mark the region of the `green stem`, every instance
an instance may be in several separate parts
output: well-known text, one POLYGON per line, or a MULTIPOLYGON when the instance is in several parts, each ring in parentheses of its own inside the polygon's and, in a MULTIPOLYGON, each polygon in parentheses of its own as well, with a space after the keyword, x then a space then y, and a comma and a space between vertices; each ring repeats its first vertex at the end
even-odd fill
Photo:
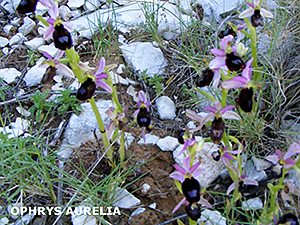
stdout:
POLYGON ((222 97, 221 104, 222 108, 226 106, 227 100, 227 95, 229 90, 224 88, 222 90, 222 97))
MULTIPOLYGON (((96 103, 94 97, 92 97, 89 101, 92 107, 94 113, 96 117, 100 131, 102 139, 105 149, 107 149, 108 148, 110 144, 108 139, 107 138, 106 134, 106 130, 103 123, 101 116, 96 105, 96 103)), ((112 148, 107 152, 109 156, 112 156, 113 154, 113 150, 112 148)), ((112 159, 112 157, 109 158, 112 159)))

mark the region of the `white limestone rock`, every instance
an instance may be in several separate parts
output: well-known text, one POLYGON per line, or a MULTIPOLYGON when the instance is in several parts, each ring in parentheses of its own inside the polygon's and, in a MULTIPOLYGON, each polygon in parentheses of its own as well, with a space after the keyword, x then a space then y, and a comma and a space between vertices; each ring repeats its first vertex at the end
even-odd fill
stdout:
POLYGON ((82 0, 69 0, 67 4, 67 6, 73 10, 79 8, 84 5, 84 2, 86 1, 82 0))
POLYGON ((161 75, 163 74, 165 70, 164 68, 167 64, 162 52, 159 48, 153 46, 153 44, 149 42, 132 42, 134 43, 126 44, 120 46, 121 51, 128 65, 141 74, 142 72, 146 71, 146 74, 151 77, 154 77, 154 75, 161 75))
POLYGON ((155 102, 156 102, 156 105, 158 113, 160 117, 160 119, 171 119, 171 120, 175 118, 176 114, 176 110, 174 102, 167 96, 162 96, 158 98, 157 98, 155 102))
POLYGON ((36 9, 34 13, 37 15, 44 15, 49 9, 48 7, 43 5, 38 1, 36 7, 36 9))
POLYGON ((53 59, 55 57, 59 50, 60 49, 55 48, 54 44, 50 44, 52 45, 43 45, 39 47, 38 46, 38 51, 41 53, 45 52, 43 51, 47 52, 53 59))
POLYGON ((43 38, 34 38, 29 41, 23 43, 29 48, 29 49, 34 51, 38 49, 41 46, 45 44, 45 39, 43 38))
POLYGON ((83 6, 83 7, 85 11, 92 11, 98 8, 100 8, 102 1, 98 0, 88 0, 90 1, 86 1, 84 5, 83 6))
POLYGON ((247 178, 253 179, 257 181, 257 182, 267 179, 267 175, 266 175, 265 171, 257 171, 255 167, 253 162, 250 160, 249 159, 246 163, 245 167, 243 169, 243 174, 247 175, 247 178))
POLYGON ((23 34, 25 36, 30 33, 35 26, 36 25, 34 21, 28 17, 25 17, 23 20, 23 24, 18 30, 18 32, 23 34))
POLYGON ((162 151, 174 151, 175 149, 179 144, 177 138, 171 137, 172 136, 169 136, 165 137, 161 139, 160 138, 156 144, 162 151))
POLYGON ((3 30, 8 36, 12 27, 13 29, 13 25, 9 24, 6 24, 3 28, 3 30))
POLYGON ((63 5, 59 7, 59 14, 61 18, 65 21, 68 21, 72 16, 72 14, 70 8, 64 5, 63 5))
POLYGON ((27 72, 25 75, 24 80, 27 86, 30 87, 34 86, 35 85, 40 84, 41 81, 46 71, 46 68, 40 67, 41 63, 46 59, 43 57, 36 62, 35 66, 31 67, 27 72))
POLYGON ((4 78, 2 79, 9 84, 13 82, 17 77, 21 76, 22 73, 17 70, 18 69, 12 68, 6 68, 4 69, 0 69, 0 78, 4 78))
POLYGON ((138 144, 141 145, 155 145, 159 139, 159 137, 155 135, 147 134, 145 135, 146 141, 145 143, 143 138, 141 138, 138 142, 138 144))
POLYGON ((9 43, 10 47, 11 46, 18 44, 21 44, 25 41, 27 41, 27 39, 22 33, 18 33, 16 34, 10 38, 9 43))
POLYGON ((119 188, 116 189, 116 193, 111 202, 113 202, 112 206, 117 207, 125 209, 129 209, 140 204, 141 202, 140 200, 130 193, 125 189, 117 187, 119 188))
POLYGON ((263 204, 260 198, 258 197, 251 199, 246 200, 248 201, 243 201, 242 204, 243 209, 247 210, 245 211, 254 210, 258 210, 263 208, 263 204))
POLYGON ((205 209, 205 210, 201 212, 201 216, 199 220, 198 218, 198 224, 209 225, 226 225, 226 217, 225 219, 222 215, 221 217, 221 213, 215 210, 214 211, 212 210, 205 209))
POLYGON ((257 158, 253 156, 252 159, 252 160, 257 171, 262 171, 267 169, 271 167, 272 165, 273 164, 263 159, 259 158, 257 158))
POLYGON ((133 101, 135 102, 139 102, 138 93, 132 85, 131 85, 127 88, 126 92, 127 94, 133 97, 133 101))
MULTIPOLYGON (((78 147, 82 144, 90 140, 95 140, 94 134, 94 130, 96 130, 96 135, 100 138, 101 136, 98 125, 97 121, 90 103, 81 103, 83 110, 79 115, 73 114, 71 116, 65 132, 63 143, 58 153, 61 157, 67 159, 72 154, 72 149, 78 147)), ((105 112, 109 107, 113 107, 112 101, 108 100, 109 101, 101 100, 95 103, 96 104, 100 114, 103 121, 104 126, 107 127, 110 122, 109 118, 105 112)))
POLYGON ((134 215, 138 215, 141 214, 146 211, 146 208, 142 208, 140 207, 138 208, 132 212, 130 216, 133 217, 134 215))
MULTIPOLYGON (((213 160, 212 155, 213 152, 218 151, 218 145, 209 142, 205 142, 201 151, 197 152, 196 151, 195 159, 194 163, 201 161, 200 167, 205 169, 204 173, 196 177, 196 178, 199 182, 201 186, 201 187, 205 187, 209 185, 211 183, 219 176, 221 171, 224 166, 222 162, 213 160)), ((184 154, 177 156, 179 152, 183 149, 183 145, 179 145, 173 153, 173 156, 176 163, 181 166, 184 158, 184 154)), ((202 140, 202 138, 198 136, 196 136, 196 140, 198 141, 202 140)))
POLYGON ((142 185, 141 194, 143 194, 144 196, 150 191, 151 187, 149 184, 145 183, 142 185))
POLYGON ((0 36, 0 48, 2 48, 6 46, 9 42, 9 40, 7 38, 3 37, 0 36))

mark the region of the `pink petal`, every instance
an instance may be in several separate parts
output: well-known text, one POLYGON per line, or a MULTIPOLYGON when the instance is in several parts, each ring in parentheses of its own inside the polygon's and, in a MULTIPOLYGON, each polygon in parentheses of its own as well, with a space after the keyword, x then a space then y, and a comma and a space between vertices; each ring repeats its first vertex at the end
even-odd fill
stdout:
POLYGON ((49 53, 45 51, 42 53, 48 60, 53 60, 53 59, 49 53))
POLYGON ((96 80, 98 80, 107 79, 108 77, 108 75, 106 74, 97 74, 96 76, 96 80))
POLYGON ((75 76, 73 72, 69 67, 64 64, 59 63, 59 64, 56 65, 57 70, 61 72, 66 76, 71 78, 75 78, 75 76))
POLYGON ((186 199, 187 198, 185 198, 181 200, 176 206, 173 210, 172 213, 175 213, 181 206, 182 205, 185 203, 186 199))
POLYGON ((181 182, 181 184, 184 180, 184 175, 180 174, 182 173, 178 171, 175 171, 169 175, 172 179, 175 179, 181 182))
POLYGON ((72 28, 70 24, 65 22, 63 22, 63 25, 65 29, 71 33, 72 32, 72 28))
POLYGON ((191 158, 189 155, 187 158, 186 156, 183 160, 183 168, 186 170, 184 171, 189 171, 190 168, 191 158))
POLYGON ((205 111, 209 111, 214 114, 218 111, 215 107, 210 106, 206 106, 206 108, 205 106, 203 110, 205 111))
POLYGON ((114 111, 115 109, 113 107, 109 107, 109 109, 105 112, 108 116, 110 119, 114 119, 115 118, 114 111))
POLYGON ((226 89, 240 88, 245 86, 245 84, 241 82, 233 80, 227 80, 229 81, 225 81, 222 83, 222 87, 226 89))
POLYGON ((200 197, 199 205, 200 203, 203 207, 204 206, 208 208, 212 208, 211 204, 205 199, 202 197, 200 197))
POLYGON ((254 9, 253 8, 249 8, 240 13, 239 18, 246 18, 251 17, 254 13, 254 9))
POLYGON ((252 179, 246 178, 244 180, 244 185, 251 185, 258 186, 258 182, 252 179))
POLYGON ((226 59, 225 55, 224 57, 218 57, 212 60, 209 64, 209 68, 212 69, 218 69, 226 65, 225 61, 226 59))
POLYGON ((112 89, 111 88, 105 81, 101 80, 96 80, 95 82, 97 86, 98 86, 102 88, 107 91, 107 92, 112 93, 112 89))
POLYGON ((147 128, 143 127, 142 132, 142 137, 144 141, 145 144, 146 142, 145 129, 147 128))
POLYGON ((229 105, 227 106, 226 106, 222 109, 220 111, 222 114, 231 109, 232 109, 236 107, 233 105, 229 105))
POLYGON ((211 49, 210 51, 217 56, 221 57, 225 57, 226 56, 226 52, 224 50, 220 49, 211 49))
POLYGON ((230 119, 241 120, 241 118, 236 112, 232 111, 228 111, 223 114, 222 115, 223 118, 226 119, 230 119))
POLYGON ((234 39, 233 35, 228 35, 224 37, 221 41, 220 46, 221 44, 221 49, 225 50, 225 52, 228 47, 229 42, 230 42, 234 39))
POLYGON ((263 8, 260 9, 261 16, 265 17, 266 18, 273 18, 273 14, 265 9, 263 8))
POLYGON ((62 57, 64 53, 64 51, 60 50, 59 50, 56 55, 54 59, 57 60, 61 58, 62 58, 62 57))
POLYGON ((187 174, 186 173, 186 170, 177 164, 176 165, 175 163, 174 168, 178 171, 183 175, 187 174))
POLYGON ((235 182, 231 184, 228 188, 226 193, 227 195, 231 193, 238 185, 238 184, 239 183, 235 182))
POLYGON ((257 6, 259 6, 260 0, 253 0, 254 7, 257 6))
POLYGON ((95 75, 100 74, 104 71, 105 65, 105 59, 106 58, 102 57, 99 62, 97 66, 98 69, 97 70, 95 74, 95 75))
POLYGON ((147 102, 147 98, 145 92, 144 94, 144 90, 143 92, 142 90, 138 92, 138 96, 141 102, 146 103, 147 102))
POLYGON ((200 168, 198 168, 193 172, 193 176, 196 177, 205 172, 205 169, 198 167, 200 168))
POLYGON ((203 118, 201 125, 202 127, 204 125, 209 121, 213 120, 215 116, 213 113, 211 113, 207 115, 203 118))
POLYGON ((53 18, 48 18, 47 21, 49 24, 54 25, 55 21, 55 19, 53 18))
POLYGON ((195 112, 189 109, 187 109, 186 112, 186 116, 191 119, 195 121, 197 121, 201 122, 202 121, 202 117, 195 112))
POLYGON ((275 165, 278 163, 279 159, 277 155, 270 155, 265 158, 265 159, 271 162, 275 165))
POLYGON ((243 150, 237 150, 231 151, 227 150, 229 151, 225 151, 234 155, 240 154, 242 151, 243 150))
POLYGON ((219 84, 221 76, 220 72, 217 68, 214 72, 213 81, 213 85, 211 86, 215 89, 217 89, 217 87, 219 84))
POLYGON ((247 80, 251 80, 252 65, 251 67, 251 65, 253 61, 253 58, 252 58, 246 63, 246 67, 243 69, 242 74, 243 77, 247 78, 247 80))
POLYGON ((224 157, 230 160, 234 160, 233 156, 231 155, 227 152, 225 152, 223 156, 224 157))
POLYGON ((47 41, 51 39, 53 37, 54 27, 52 24, 51 27, 50 25, 46 31, 45 31, 44 35, 44 39, 47 41))
POLYGON ((214 103, 213 101, 213 104, 217 110, 218 111, 220 111, 222 108, 221 103, 219 101, 215 101, 214 103))
POLYGON ((296 164, 296 161, 292 159, 288 159, 284 161, 286 162, 285 163, 284 168, 288 169, 292 167, 292 166, 296 164))
POLYGON ((276 150, 275 152, 277 155, 279 159, 283 159, 283 155, 281 151, 280 150, 276 150))
POLYGON ((222 162, 223 160, 223 164, 224 163, 226 167, 230 167, 230 160, 226 157, 223 156, 225 155, 221 156, 220 160, 221 159, 222 162))
POLYGON ((201 162, 198 162, 192 166, 189 170, 190 173, 192 173, 200 166, 201 162))
MULTIPOLYGON (((244 3, 247 4, 249 6, 254 9, 255 7, 256 5, 257 7, 256 1, 255 3, 256 0, 254 0, 254 4, 253 4, 249 2, 244 3)), ((261 0, 258 0, 259 1, 261 0)), ((259 5, 259 2, 258 3, 259 5)))

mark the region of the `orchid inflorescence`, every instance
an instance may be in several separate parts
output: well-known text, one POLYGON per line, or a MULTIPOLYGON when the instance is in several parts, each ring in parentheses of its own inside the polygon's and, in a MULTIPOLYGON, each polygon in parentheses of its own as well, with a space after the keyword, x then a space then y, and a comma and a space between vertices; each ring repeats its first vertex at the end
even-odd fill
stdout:
MULTIPOLYGON (((87 63, 81 62, 78 54, 74 49, 71 34, 72 29, 70 25, 62 20, 59 16, 58 2, 55 0, 22 0, 17 8, 17 13, 27 13, 34 12, 38 1, 39 2, 48 8, 49 18, 45 20, 43 17, 36 15, 36 18, 42 22, 47 28, 44 34, 44 39, 47 40, 53 39, 54 45, 59 51, 53 59, 48 52, 43 52, 43 54, 47 59, 42 63, 41 67, 48 68, 54 68, 68 77, 72 78, 76 77, 81 84, 76 94, 76 99, 83 101, 88 100, 92 107, 98 123, 104 147, 108 149, 107 154, 110 161, 110 165, 114 166, 113 159, 113 150, 110 146, 110 142, 112 142, 119 136, 118 132, 127 126, 128 121, 125 116, 127 109, 120 104, 115 86, 114 86, 105 62, 105 58, 101 57, 95 68, 89 67, 87 63), (106 112, 110 119, 112 120, 107 128, 105 128, 100 114, 97 108, 93 97, 97 87, 101 87, 103 89, 109 94, 111 94, 112 100, 115 105, 115 108, 111 107, 106 112), (70 63, 70 68, 65 64, 70 63), (64 54, 68 57, 63 58, 64 54)), ((152 131, 151 118, 149 108, 150 103, 147 98, 144 92, 140 90, 139 94, 140 100, 138 104, 139 108, 137 116, 137 122, 140 127, 143 127, 143 136, 145 140, 145 130, 152 131)), ((125 156, 124 152, 125 140, 124 133, 121 133, 119 153, 121 160, 123 160, 125 156)))
MULTIPOLYGON (((183 157, 182 166, 174 164, 176 171, 169 175, 174 179, 179 191, 185 196, 174 209, 173 213, 185 204, 185 211, 191 220, 197 220, 201 215, 201 207, 212 208, 211 204, 204 198, 205 187, 202 191, 198 176, 206 170, 200 167, 201 162, 196 160, 195 153, 202 150, 205 140, 197 141, 193 133, 207 125, 211 126, 209 141, 220 145, 219 150, 212 154, 212 159, 222 162, 227 169, 232 180, 232 184, 228 188, 226 194, 232 194, 231 206, 242 197, 238 190, 241 185, 252 185, 257 186, 258 182, 247 177, 242 169, 241 162, 242 148, 240 142, 225 131, 226 124, 224 120, 233 119, 242 122, 243 111, 249 114, 253 111, 256 105, 253 100, 257 88, 261 88, 260 75, 257 71, 258 67, 257 61, 256 44, 251 47, 251 58, 248 53, 249 47, 245 47, 241 40, 241 33, 246 34, 245 36, 250 38, 252 43, 256 41, 256 27, 264 25, 263 17, 273 18, 272 14, 261 6, 263 0, 254 0, 253 3, 245 2, 249 8, 239 14, 239 18, 244 18, 244 23, 237 26, 229 22, 225 30, 218 33, 221 39, 219 48, 213 48, 209 51, 215 55, 203 72, 201 79, 196 81, 196 85, 201 88, 212 84, 214 90, 222 89, 222 96, 217 99, 200 89, 198 91, 209 97, 212 102, 211 106, 207 106, 202 110, 209 111, 204 117, 191 110, 186 110, 186 116, 197 123, 196 128, 192 129, 185 128, 179 132, 178 142, 184 146, 176 157, 183 157), (227 99, 228 90, 241 88, 237 100, 238 112, 234 112, 235 106, 228 104, 227 99), (239 149, 234 151, 232 142, 239 145, 239 149)), ((36 16, 48 27, 44 35, 45 40, 53 38, 55 47, 59 49, 58 54, 53 59, 47 51, 43 53, 47 60, 41 66, 55 68, 69 77, 78 79, 81 84, 76 96, 80 100, 89 100, 96 116, 101 133, 104 147, 108 148, 112 140, 117 137, 117 133, 128 123, 125 114, 127 110, 121 106, 116 96, 115 88, 112 84, 103 56, 99 61, 96 68, 91 68, 79 60, 79 56, 72 47, 71 27, 59 17, 58 4, 55 0, 21 0, 16 12, 23 13, 34 12, 38 1, 49 8, 48 13, 50 17, 46 20, 41 17, 36 16), (111 94, 116 107, 109 108, 106 113, 112 120, 106 130, 103 124, 102 119, 97 109, 93 96, 97 86, 103 88, 106 92, 111 94), (61 59, 65 53, 68 59, 61 59), (63 63, 70 63, 71 69, 63 63)), ((291 222, 291 224, 298 224, 297 218, 292 214, 286 214, 277 219, 278 208, 276 204, 276 197, 279 190, 285 198, 289 199, 284 189, 283 182, 284 175, 293 168, 299 172, 300 157, 295 155, 300 154, 300 144, 294 143, 284 155, 279 149, 275 151, 276 155, 270 155, 265 158, 273 163, 282 166, 282 176, 278 185, 269 185, 271 196, 269 212, 264 211, 268 218, 273 218, 276 224, 291 222)), ((150 111, 150 102, 143 91, 139 91, 138 95, 139 99, 138 105, 139 109, 134 114, 135 120, 142 129, 142 136, 145 141, 145 131, 151 132, 153 128, 150 111)), ((292 184, 288 184, 289 190, 292 194, 300 195, 295 189, 292 184)), ((122 136, 120 149, 124 149, 124 136, 122 136)), ((112 150, 108 155, 112 161, 112 150)), ((124 153, 119 152, 124 158, 124 153)))

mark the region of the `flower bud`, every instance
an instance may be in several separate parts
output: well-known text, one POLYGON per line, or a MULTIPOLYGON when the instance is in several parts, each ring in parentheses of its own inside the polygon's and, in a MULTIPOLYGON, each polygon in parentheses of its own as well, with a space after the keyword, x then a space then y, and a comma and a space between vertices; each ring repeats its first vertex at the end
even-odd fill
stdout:
POLYGON ((60 25, 55 25, 53 35, 54 43, 55 47, 61 50, 63 50, 70 49, 72 46, 72 41, 70 33, 66 30, 62 24, 58 24, 60 25))
POLYGON ((237 55, 241 57, 245 55, 249 48, 247 47, 246 49, 245 46, 244 47, 243 43, 239 42, 236 46, 236 51, 237 55))

